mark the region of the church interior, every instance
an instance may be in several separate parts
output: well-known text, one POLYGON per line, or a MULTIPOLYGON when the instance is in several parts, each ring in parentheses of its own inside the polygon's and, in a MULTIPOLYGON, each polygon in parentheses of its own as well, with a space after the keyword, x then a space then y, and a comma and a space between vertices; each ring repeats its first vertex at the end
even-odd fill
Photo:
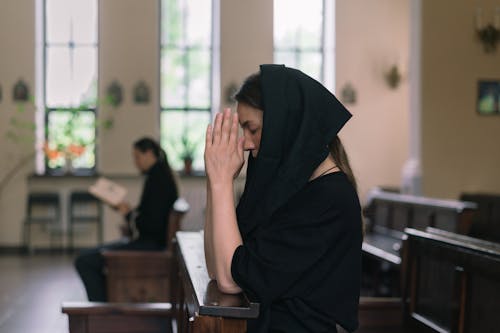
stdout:
MULTIPOLYGON (((207 186, 203 157, 206 127, 223 108, 237 109, 233 95, 247 76, 258 71, 261 64, 281 64, 298 69, 325 85, 353 116, 339 134, 346 149, 355 176, 364 222, 358 332, 498 332, 496 317, 500 302, 500 175, 500 151, 494 144, 500 141, 500 3, 496 0, 457 1, 393 0, 0 0, 0 333, 151 332, 246 332, 246 320, 258 315, 258 306, 243 295, 224 295, 196 268, 204 266, 203 253, 189 254, 189 247, 203 250, 201 231, 205 223, 207 186), (122 255, 118 249, 104 255, 109 303, 90 303, 74 265, 79 252, 126 237, 121 227, 124 220, 118 209, 89 193, 89 188, 104 179, 124 189, 121 198, 133 206, 139 203, 145 178, 134 164, 132 146, 143 137, 154 138, 165 152, 178 187, 178 198, 168 218, 167 238, 182 234, 163 251, 122 255)), ((246 169, 233 181, 236 201, 244 192, 246 169)))

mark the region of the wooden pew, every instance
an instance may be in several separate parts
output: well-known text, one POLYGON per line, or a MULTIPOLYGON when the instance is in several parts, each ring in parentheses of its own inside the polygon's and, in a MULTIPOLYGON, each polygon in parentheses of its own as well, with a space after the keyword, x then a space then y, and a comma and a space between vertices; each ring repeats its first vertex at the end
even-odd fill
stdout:
POLYGON ((171 276, 175 274, 172 269, 173 265, 173 251, 175 247, 174 242, 175 233, 180 230, 181 223, 182 219, 189 210, 189 205, 181 200, 177 200, 169 217, 167 234, 168 246, 165 251, 139 251, 109 250, 103 251, 103 255, 105 262, 105 270, 107 279, 107 298, 109 302, 170 302, 172 285, 171 276))
POLYGON ((400 281, 401 251, 404 229, 408 227, 422 230, 429 226, 445 230, 467 234, 470 230, 473 213, 477 206, 475 203, 452 200, 444 200, 382 191, 376 187, 370 193, 364 213, 367 220, 367 228, 362 247, 365 254, 364 268, 365 274, 370 279, 366 288, 374 295, 396 296, 400 294, 400 281))
POLYGON ((177 328, 179 333, 189 332, 194 333, 216 332, 233 333, 246 332, 246 319, 259 317, 259 304, 250 302, 244 294, 232 295, 221 293, 218 289, 215 281, 210 279, 206 270, 203 242, 203 235, 199 232, 177 232, 177 255, 179 267, 179 283, 177 287, 176 310, 177 328))
MULTIPOLYGON (((197 232, 177 232, 180 286, 178 288, 178 299, 176 308, 178 328, 178 333, 191 332, 246 332, 246 319, 258 317, 259 304, 250 302, 244 294, 236 295, 223 294, 217 288, 216 282, 210 280, 206 271, 202 234, 197 232)), ((356 333, 402 333, 403 312, 402 300, 398 298, 369 298, 363 297, 360 301, 360 308, 359 312, 360 326, 356 333)), ((339 327, 339 332, 345 332, 339 327)))
POLYGON ((476 203, 478 206, 476 214, 474 214, 472 226, 470 233, 471 236, 491 241, 500 242, 500 194, 474 193, 462 193, 460 196, 460 200, 468 201, 476 203))
POLYGON ((65 302, 62 306, 62 312, 68 315, 69 321, 69 333, 166 333, 171 332, 171 327, 172 305, 169 303, 108 303, 86 302, 65 302))
POLYGON ((421 332, 458 332, 463 333, 486 332, 498 332, 498 309, 500 309, 500 250, 498 244, 471 239, 462 235, 427 232, 414 229, 406 229, 407 238, 405 246, 405 260, 409 264, 405 275, 403 297, 405 301, 405 326, 421 332))

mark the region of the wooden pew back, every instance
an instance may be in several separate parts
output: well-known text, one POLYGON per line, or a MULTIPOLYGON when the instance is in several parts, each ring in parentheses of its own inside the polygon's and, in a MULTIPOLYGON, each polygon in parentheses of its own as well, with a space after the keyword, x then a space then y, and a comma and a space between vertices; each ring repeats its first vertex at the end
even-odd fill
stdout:
POLYGON ((413 229, 406 229, 407 239, 405 243, 405 260, 408 264, 408 269, 405 274, 403 299, 408 301, 405 309, 406 319, 409 326, 436 332, 460 332, 464 333, 497 331, 497 313, 500 306, 500 248, 496 245, 492 246, 480 240, 472 240, 468 241, 462 236, 457 237, 450 235, 431 233, 413 229))
POLYGON ((462 193, 459 199, 476 203, 478 206, 477 212, 474 214, 472 227, 470 233, 471 236, 496 242, 500 242, 500 194, 472 193, 462 193))
POLYGON ((404 236, 404 229, 408 227, 419 229, 424 229, 429 226, 455 232, 468 233, 472 220, 472 213, 476 207, 474 203, 451 200, 444 200, 382 191, 376 187, 370 194, 364 213, 367 218, 368 229, 362 245, 365 256, 363 271, 365 276, 363 290, 365 295, 371 295, 396 296, 400 295, 400 272, 402 240, 404 236))
POLYGON ((172 298, 171 296, 173 255, 175 233, 180 229, 182 220, 189 209, 189 205, 185 202, 179 205, 177 201, 169 217, 167 233, 168 244, 166 251, 126 251, 122 250, 104 251, 105 269, 107 277, 107 298, 109 302, 170 302, 172 298))
POLYGON ((445 230, 464 234, 468 234, 471 227, 472 219, 472 215, 477 206, 475 203, 462 201, 438 199, 397 193, 385 192, 376 188, 370 192, 366 209, 365 214, 369 221, 369 232, 384 231, 388 229, 402 234, 405 228, 425 229, 428 226, 445 230))

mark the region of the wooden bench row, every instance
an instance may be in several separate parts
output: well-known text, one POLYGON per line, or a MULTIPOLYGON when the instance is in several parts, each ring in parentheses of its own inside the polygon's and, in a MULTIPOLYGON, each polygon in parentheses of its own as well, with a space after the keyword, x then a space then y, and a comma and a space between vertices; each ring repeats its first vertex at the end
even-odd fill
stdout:
POLYGON ((471 229, 473 214, 478 205, 472 202, 438 199, 388 192, 376 188, 371 191, 364 211, 367 227, 362 247, 365 255, 364 272, 367 277, 365 292, 373 295, 396 296, 400 295, 400 278, 401 252, 405 228, 413 228, 423 230, 427 227, 432 227, 456 233, 468 234, 471 229))

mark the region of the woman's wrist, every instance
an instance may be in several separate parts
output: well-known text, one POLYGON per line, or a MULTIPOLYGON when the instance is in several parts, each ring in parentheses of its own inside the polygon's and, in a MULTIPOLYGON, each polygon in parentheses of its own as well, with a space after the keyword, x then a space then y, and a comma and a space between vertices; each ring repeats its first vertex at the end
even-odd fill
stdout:
POLYGON ((219 190, 223 188, 232 187, 233 185, 233 179, 230 177, 223 177, 215 180, 213 180, 209 179, 208 182, 207 187, 208 185, 208 189, 213 191, 215 189, 219 190))

